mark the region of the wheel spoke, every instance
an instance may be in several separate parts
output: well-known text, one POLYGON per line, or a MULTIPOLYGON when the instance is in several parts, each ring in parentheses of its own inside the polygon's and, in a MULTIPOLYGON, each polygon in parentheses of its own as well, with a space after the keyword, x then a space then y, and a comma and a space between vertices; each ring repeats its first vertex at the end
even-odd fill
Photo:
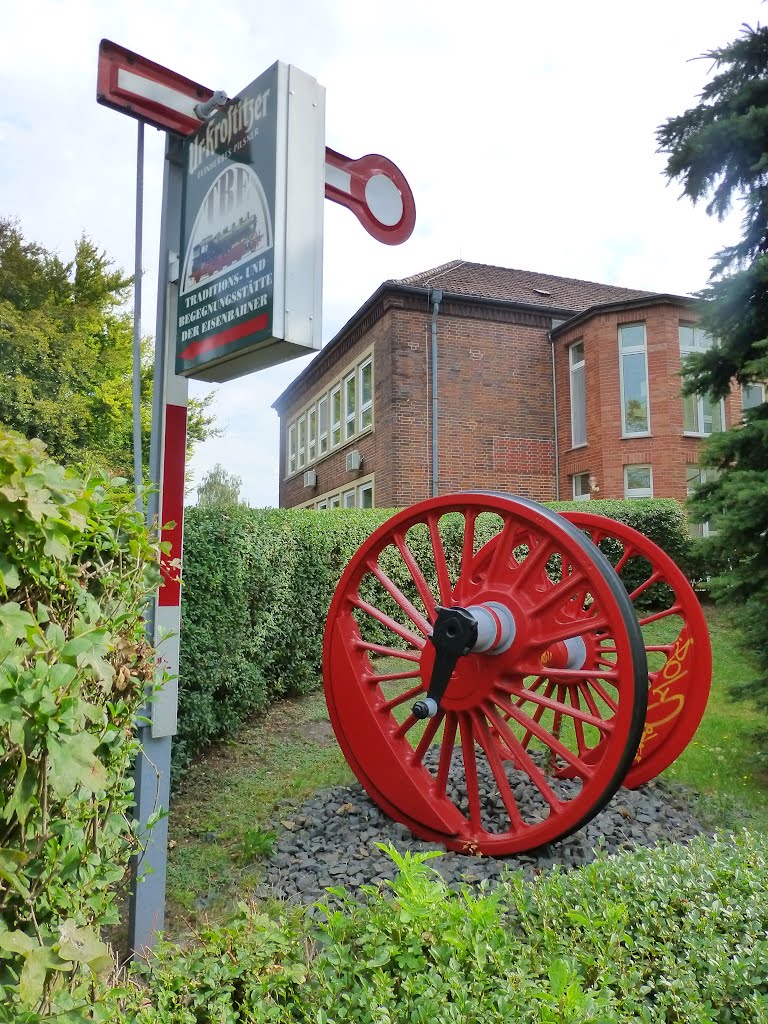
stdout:
POLYGON ((577 573, 572 577, 554 584, 550 593, 531 609, 530 613, 531 617, 539 617, 547 609, 559 602, 561 606, 575 598, 584 583, 588 584, 584 573, 577 573))
MULTIPOLYGON (((568 705, 565 701, 565 692, 568 688, 562 685, 558 686, 558 699, 552 699, 551 694, 555 687, 555 682, 550 682, 543 695, 526 690, 515 703, 515 707, 520 707, 528 700, 540 706, 532 717, 537 722, 546 708, 555 712, 556 717, 564 714, 574 719, 602 730, 605 728, 605 721, 601 716, 585 712, 578 707, 568 705)), ((516 695, 520 692, 513 688, 511 684, 499 683, 498 688, 508 692, 511 696, 516 695)), ((585 678, 581 673, 580 679, 585 678)))
MULTIPOLYGON (((496 702, 501 710, 529 731, 540 740, 567 763, 572 766, 577 773, 584 778, 591 777, 594 773, 594 769, 587 765, 576 755, 539 723, 520 709, 496 696, 496 702)), ((603 728, 608 729, 608 723, 604 723, 603 728)), ((509 728, 505 721, 505 728, 509 728)))
POLYGON ((436 571, 441 605, 447 607, 451 605, 452 591, 444 549, 439 533, 438 524, 438 518, 431 514, 428 518, 428 525, 436 571))
POLYGON ((594 604, 587 615, 583 618, 566 624, 558 624, 554 627, 547 624, 541 624, 541 630, 546 629, 546 636, 543 632, 537 635, 533 635, 529 638, 531 646, 549 646, 561 641, 578 637, 583 637, 586 631, 594 632, 608 628, 608 621, 603 617, 589 617, 593 614, 594 604))
POLYGON ((383 712, 391 711, 412 699, 416 698, 420 694, 424 692, 424 685, 419 685, 408 690, 387 701, 380 706, 380 710, 383 712))
POLYGON ((506 710, 502 704, 495 705, 486 700, 483 707, 488 718, 493 720, 499 734, 510 750, 519 766, 529 777, 551 808, 556 811, 562 807, 562 803, 551 788, 544 775, 509 727, 507 723, 499 713, 499 709, 506 710))
POLYGON ((421 655, 417 652, 412 652, 370 642, 355 638, 352 642, 352 646, 356 649, 363 650, 386 657, 415 662, 419 662, 421 655))
POLYGON ((680 616, 682 614, 682 610, 679 604, 676 603, 668 609, 643 617, 639 619, 639 625, 642 627, 653 622, 658 621, 669 616, 674 615, 680 616))
POLYGON ((460 580, 467 580, 471 573, 474 556, 474 544, 475 524, 477 513, 472 509, 468 509, 465 514, 464 530, 463 537, 460 576, 460 580))
POLYGON ((368 614, 397 635, 408 642, 414 647, 420 650, 425 646, 426 640, 414 634, 379 609, 360 598, 355 596, 351 596, 350 601, 354 606, 368 614))
POLYGON ((652 586, 655 583, 659 582, 662 578, 661 573, 655 570, 648 579, 629 594, 630 600, 634 602, 637 597, 652 586))
POLYGON ((485 579, 495 580, 499 575, 503 576, 508 574, 511 556, 515 543, 517 532, 510 519, 506 519, 501 531, 497 536, 485 579))
POLYGON ((434 619, 436 613, 435 608, 436 602, 433 594, 412 552, 408 547, 402 534, 397 533, 392 536, 402 558, 410 573, 417 590, 430 618, 434 619))
POLYGON ((397 681, 421 677, 418 668, 411 671, 394 673, 375 673, 369 677, 373 682, 377 683, 393 681, 397 681))
MULTIPOLYGON (((573 712, 572 717, 578 752, 582 756, 588 748, 585 737, 584 728, 584 721, 586 720, 581 717, 582 713, 579 698, 579 692, 577 687, 570 687, 567 694, 573 707, 573 712)), ((601 721, 600 725, 595 724, 598 730, 603 723, 601 721)))
POLYGON ((455 713, 451 712, 445 715, 445 726, 442 741, 436 783, 436 790, 439 795, 445 796, 453 754, 458 721, 455 713))
POLYGON ((385 572, 381 568, 376 561, 370 560, 368 564, 369 570, 382 585, 393 599, 425 636, 431 633, 431 625, 428 619, 414 606, 385 572))
POLYGON ((476 757, 474 746, 474 738, 471 719, 466 712, 459 712, 459 727, 469 810, 469 822, 476 829, 481 829, 481 816, 480 799, 476 757))
POLYGON ((415 763, 422 763, 424 757, 431 744, 432 740, 437 732, 445 712, 439 711, 428 723, 423 735, 414 752, 413 759, 415 763))
POLYGON ((471 712, 478 741, 485 753, 492 770, 503 803, 509 817, 512 828, 517 831, 525 827, 515 798, 508 779, 493 736, 489 730, 487 721, 476 709, 471 712))
MULTIPOLYGON (((603 671, 579 669, 558 668, 547 666, 547 676, 563 684, 576 681, 585 676, 595 676, 602 679, 618 679, 620 675, 615 662, 611 662, 609 670, 603 671)), ((533 675, 535 670, 530 666, 522 664, 515 668, 522 676, 533 675)))
POLYGON ((607 692, 597 680, 593 677, 584 677, 584 682, 593 689, 608 706, 615 715, 618 709, 618 704, 607 692))

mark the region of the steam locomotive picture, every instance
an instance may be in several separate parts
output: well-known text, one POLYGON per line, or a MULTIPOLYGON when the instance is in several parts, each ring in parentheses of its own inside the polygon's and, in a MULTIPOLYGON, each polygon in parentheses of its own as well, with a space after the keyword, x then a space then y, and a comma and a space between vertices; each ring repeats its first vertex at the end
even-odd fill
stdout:
POLYGON ((182 294, 215 280, 221 275, 232 271, 241 264, 272 247, 273 243, 271 218, 266 196, 258 176, 251 167, 244 165, 229 166, 214 180, 197 210, 192 230, 187 240, 181 290, 182 294))
POLYGON ((240 262, 247 256, 259 251, 264 237, 263 232, 259 230, 258 217, 254 214, 242 218, 216 234, 205 237, 192 250, 192 262, 189 276, 196 286, 205 278, 210 278, 240 262))

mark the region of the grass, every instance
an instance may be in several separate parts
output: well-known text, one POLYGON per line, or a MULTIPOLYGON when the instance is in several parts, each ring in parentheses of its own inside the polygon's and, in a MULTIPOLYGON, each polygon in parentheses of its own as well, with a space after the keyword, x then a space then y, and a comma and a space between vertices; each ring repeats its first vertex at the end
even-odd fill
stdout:
MULTIPOLYGON (((170 849, 169 858, 167 932, 180 939, 188 928, 196 929, 202 920, 217 921, 231 914, 237 901, 252 892, 262 878, 262 861, 275 841, 269 834, 272 827, 291 828, 291 806, 319 789, 354 780, 333 735, 321 692, 295 701, 281 703, 242 730, 231 742, 216 748, 194 766, 173 796, 169 826, 170 849)), ((727 828, 747 822, 753 829, 768 833, 768 774, 757 736, 758 727, 765 728, 765 720, 750 702, 734 698, 733 685, 748 686, 757 676, 755 664, 741 643, 735 626, 721 610, 707 608, 714 662, 712 692, 704 719, 692 743, 664 776, 699 793, 699 812, 714 824, 727 828)))

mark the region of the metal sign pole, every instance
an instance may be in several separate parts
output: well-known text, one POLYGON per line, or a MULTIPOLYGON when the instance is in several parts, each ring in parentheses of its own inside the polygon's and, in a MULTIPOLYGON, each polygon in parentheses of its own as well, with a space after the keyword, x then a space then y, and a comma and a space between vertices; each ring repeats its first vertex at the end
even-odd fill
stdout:
POLYGON ((142 492, 141 386, 141 340, 143 217, 144 140, 144 122, 138 119, 137 146, 135 245, 134 290, 133 359, 132 394, 133 398, 133 435, 134 485, 137 510, 144 514, 144 500, 142 492))
MULTIPOLYGON (((168 583, 169 567, 165 566, 166 586, 162 588, 147 622, 148 639, 156 646, 169 678, 162 691, 144 711, 150 721, 139 728, 140 751, 135 768, 135 815, 145 847, 134 866, 129 913, 129 948, 139 954, 153 947, 156 932, 163 930, 167 863, 167 814, 169 807, 171 739, 175 732, 179 661, 180 589, 178 582, 168 583), (160 817, 147 833, 147 827, 159 813, 160 817)), ((175 250, 180 236, 183 141, 169 133, 166 137, 166 147, 160 244, 152 425, 150 452, 150 475, 154 489, 148 499, 148 520, 151 525, 175 524, 163 532, 163 539, 170 539, 179 564, 170 568, 170 574, 178 581, 180 566, 186 434, 187 381, 175 375, 175 314, 177 302, 178 255, 175 250)))

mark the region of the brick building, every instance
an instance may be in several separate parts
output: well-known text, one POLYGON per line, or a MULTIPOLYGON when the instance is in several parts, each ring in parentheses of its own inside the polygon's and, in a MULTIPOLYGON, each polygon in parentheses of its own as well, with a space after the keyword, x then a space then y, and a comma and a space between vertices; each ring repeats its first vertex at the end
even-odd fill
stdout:
POLYGON ((280 506, 402 507, 435 494, 476 488, 510 492, 539 500, 664 496, 682 499, 699 474, 697 459, 701 437, 740 420, 743 406, 763 400, 762 387, 751 386, 719 403, 680 396, 681 353, 705 347, 710 341, 696 325, 692 299, 456 260, 405 279, 385 281, 273 404, 280 417, 280 506))

